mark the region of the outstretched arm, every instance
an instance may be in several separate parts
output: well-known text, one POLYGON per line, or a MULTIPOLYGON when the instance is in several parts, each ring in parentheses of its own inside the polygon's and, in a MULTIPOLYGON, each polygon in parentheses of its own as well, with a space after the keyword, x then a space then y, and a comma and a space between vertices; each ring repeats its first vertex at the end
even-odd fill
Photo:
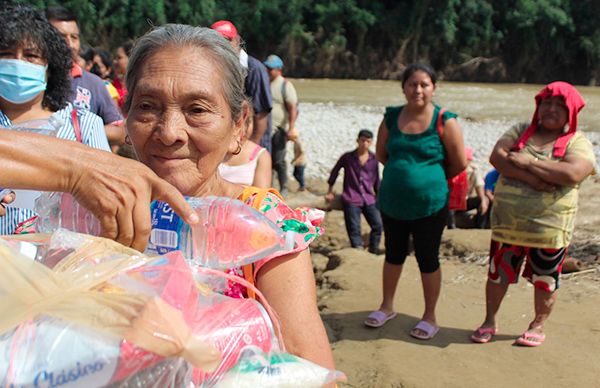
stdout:
POLYGON ((288 114, 289 127, 288 130, 290 132, 294 132, 295 130, 295 124, 297 117, 298 114, 297 109, 297 104, 294 102, 286 102, 285 104, 288 114))
POLYGON ((486 195, 483 186, 477 186, 475 189, 477 195, 480 200, 479 211, 480 214, 486 214, 488 210, 489 206, 489 199, 486 195))
POLYGON ((184 198, 173 186, 161 179, 148 168, 141 163, 114 155, 108 152, 90 148, 75 142, 56 139, 38 135, 11 131, 0 131, 0 161, 4 167, 0 179, 0 187, 69 192, 85 207, 91 211, 101 222, 103 236, 114 239, 123 244, 142 251, 147 244, 150 232, 150 203, 154 198, 168 202, 176 213, 189 223, 198 223, 198 218, 184 198))
POLYGON ((260 141, 267 129, 268 123, 268 118, 269 112, 257 112, 253 117, 253 132, 250 137, 250 140, 260 145, 260 141))
POLYGON ((334 197, 333 187, 337 179, 340 170, 343 166, 344 158, 344 156, 343 156, 339 158, 331 172, 328 181, 329 186, 328 191, 326 194, 325 198, 327 201, 331 201, 335 198, 334 197))

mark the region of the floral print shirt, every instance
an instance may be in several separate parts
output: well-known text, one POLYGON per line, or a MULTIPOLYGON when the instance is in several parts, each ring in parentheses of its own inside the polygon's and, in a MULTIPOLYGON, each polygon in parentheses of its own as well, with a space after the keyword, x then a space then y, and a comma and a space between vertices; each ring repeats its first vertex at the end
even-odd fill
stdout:
MULTIPOLYGON (((270 192, 256 205, 255 201, 259 196, 258 191, 245 199, 244 203, 256 209, 277 225, 284 231, 294 231, 294 247, 288 251, 279 251, 254 263, 253 273, 255 279, 258 272, 264 264, 279 257, 300 252, 308 248, 309 244, 317 237, 323 234, 323 229, 319 226, 324 217, 324 212, 320 210, 311 208, 300 208, 293 210, 277 194, 270 192)), ((247 296, 246 289, 243 285, 230 281, 228 289, 224 294, 231 297, 242 298, 247 296)), ((243 278, 244 276, 242 267, 228 269, 226 272, 243 278)))

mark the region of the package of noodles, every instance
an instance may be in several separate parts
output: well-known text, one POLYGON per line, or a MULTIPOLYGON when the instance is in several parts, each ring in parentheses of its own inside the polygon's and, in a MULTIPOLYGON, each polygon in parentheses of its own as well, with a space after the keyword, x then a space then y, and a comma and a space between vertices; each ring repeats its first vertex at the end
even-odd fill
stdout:
POLYGON ((0 326, 0 382, 5 386, 68 386, 95 387, 110 384, 145 386, 183 386, 190 384, 192 367, 208 372, 215 370, 222 356, 215 347, 193 333, 191 324, 196 320, 199 290, 181 254, 149 258, 108 240, 72 234, 52 243, 52 236, 30 236, 28 241, 11 240, 7 243, 0 242, 0 326), (43 264, 53 254, 60 255, 60 260, 51 263, 52 269, 43 264))

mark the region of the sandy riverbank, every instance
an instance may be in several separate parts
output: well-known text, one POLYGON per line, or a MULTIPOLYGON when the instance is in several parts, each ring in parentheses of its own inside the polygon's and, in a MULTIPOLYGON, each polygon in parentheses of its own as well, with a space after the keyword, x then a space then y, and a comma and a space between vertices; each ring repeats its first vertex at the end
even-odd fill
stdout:
MULTIPOLYGON (((367 314, 379 306, 382 257, 349 248, 341 211, 330 211, 325 220, 326 235, 313 246, 313 255, 319 286, 319 304, 323 319, 328 329, 338 368, 348 375, 347 387, 600 387, 600 364, 596 355, 600 346, 600 272, 564 276, 555 311, 546 326, 547 340, 541 348, 530 349, 513 346, 513 342, 527 326, 533 315, 533 288, 523 281, 511 287, 499 314, 500 332, 491 343, 483 345, 471 344, 469 334, 482 322, 484 311, 484 290, 489 231, 468 229, 445 231, 442 252, 443 287, 438 309, 438 318, 442 329, 432 341, 415 340, 407 334, 422 314, 423 303, 420 279, 414 257, 409 258, 397 292, 396 307, 399 316, 380 329, 367 329, 362 323, 367 314)), ((600 187, 600 180, 596 178, 584 183, 580 197, 580 210, 577 220, 577 230, 571 252, 586 262, 587 268, 596 268, 595 260, 600 253, 600 239, 597 232, 600 226, 600 196, 596 195, 600 187)), ((320 197, 291 193, 290 203, 316 203, 320 197)), ((323 181, 313 180, 309 186, 317 194, 325 189, 323 181)))

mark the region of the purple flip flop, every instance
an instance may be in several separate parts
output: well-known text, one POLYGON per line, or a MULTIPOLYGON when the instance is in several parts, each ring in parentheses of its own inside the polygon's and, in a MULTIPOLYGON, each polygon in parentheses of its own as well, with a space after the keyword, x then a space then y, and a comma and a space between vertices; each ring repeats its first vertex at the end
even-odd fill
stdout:
POLYGON ((398 313, 394 312, 387 314, 381 310, 377 310, 369 314, 367 318, 364 322, 365 325, 369 327, 376 328, 382 327, 386 322, 396 317, 398 313))
POLYGON ((410 334, 412 337, 423 340, 427 340, 431 339, 436 335, 439 330, 439 327, 424 320, 420 320, 417 324, 411 331, 410 334), (418 334, 414 331, 418 329, 426 333, 425 335, 418 334))

